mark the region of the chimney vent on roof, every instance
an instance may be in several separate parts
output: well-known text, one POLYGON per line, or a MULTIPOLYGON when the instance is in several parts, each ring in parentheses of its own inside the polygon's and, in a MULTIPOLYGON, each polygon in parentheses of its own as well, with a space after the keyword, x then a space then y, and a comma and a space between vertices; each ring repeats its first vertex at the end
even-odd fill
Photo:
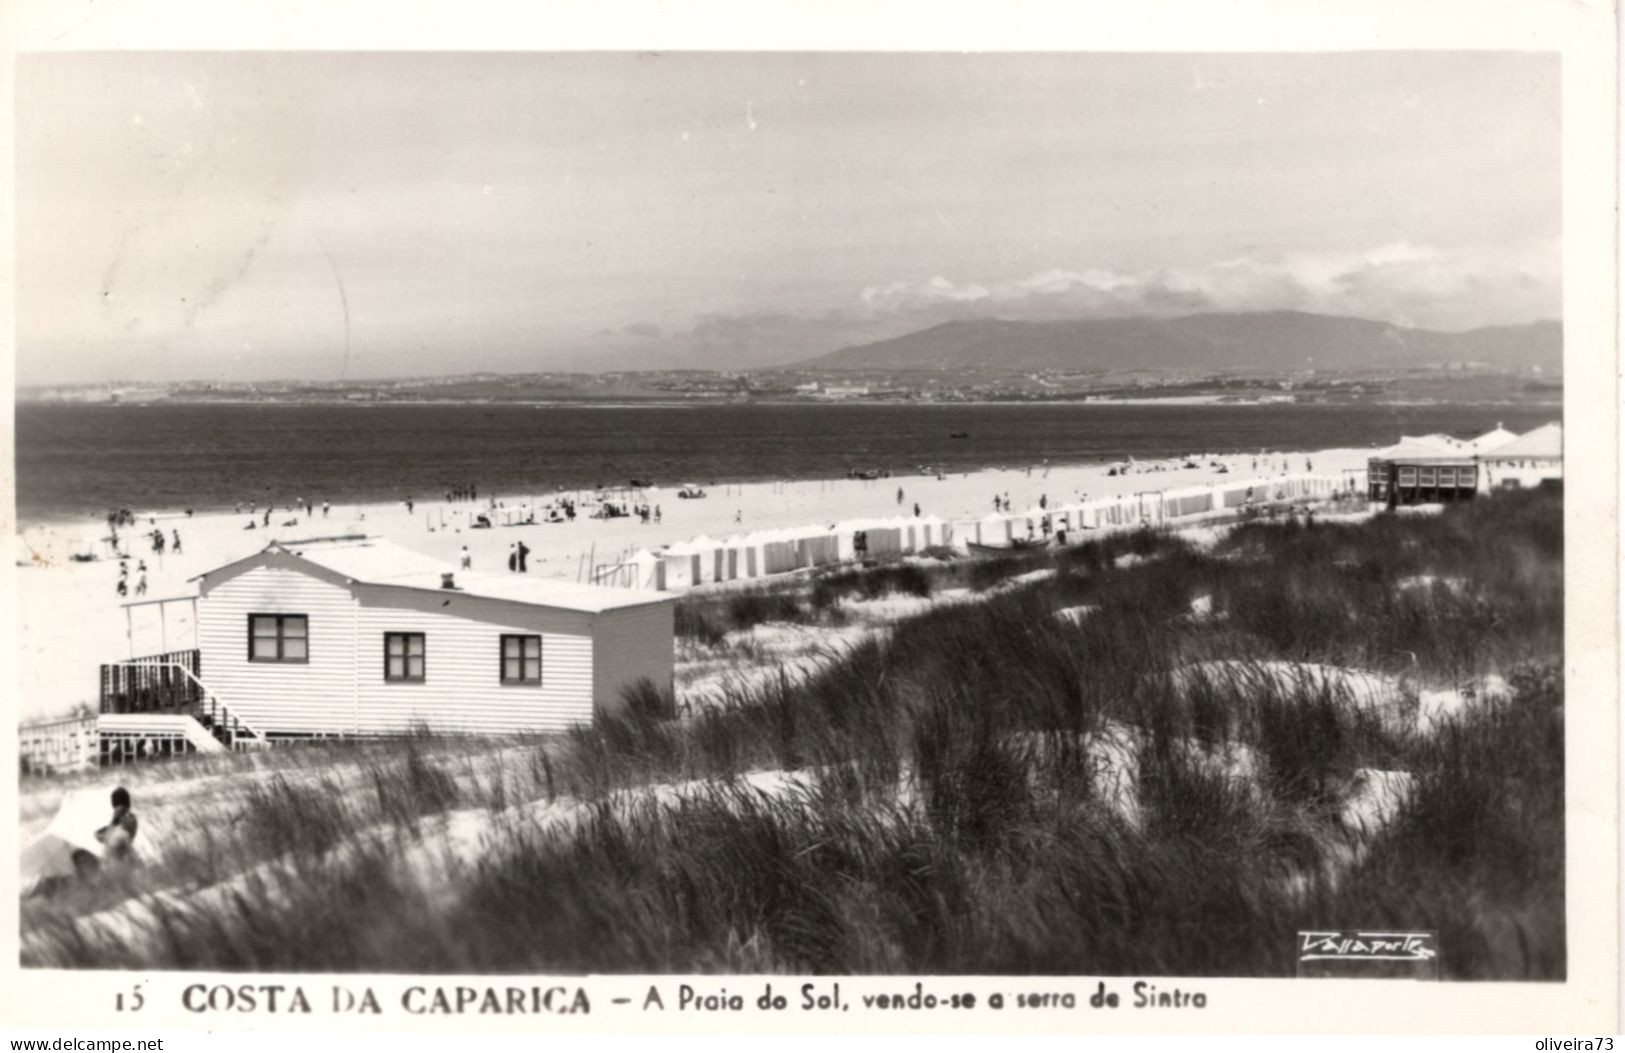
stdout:
POLYGON ((454 579, 454 574, 451 572, 442 572, 442 579, 441 588, 446 589, 453 590, 457 588, 454 579))

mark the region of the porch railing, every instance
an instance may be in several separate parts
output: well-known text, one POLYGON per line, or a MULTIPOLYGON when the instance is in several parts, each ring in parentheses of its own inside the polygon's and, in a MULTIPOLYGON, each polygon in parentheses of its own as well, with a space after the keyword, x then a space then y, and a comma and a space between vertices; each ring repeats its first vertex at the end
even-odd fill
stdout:
POLYGON ((200 682, 200 651, 195 649, 147 656, 101 666, 100 712, 106 714, 159 713, 190 713, 201 702, 204 691, 200 682))
POLYGON ((109 715, 142 714, 167 714, 192 716, 229 749, 264 744, 265 740, 258 730, 235 714, 199 677, 200 651, 190 650, 149 656, 101 666, 101 713, 109 715))

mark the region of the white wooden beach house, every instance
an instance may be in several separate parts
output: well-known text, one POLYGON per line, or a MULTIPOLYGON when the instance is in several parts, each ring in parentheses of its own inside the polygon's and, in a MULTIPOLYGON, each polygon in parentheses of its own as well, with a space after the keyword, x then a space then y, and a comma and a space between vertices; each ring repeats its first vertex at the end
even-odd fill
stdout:
POLYGON ((195 598, 197 649, 104 666, 100 729, 104 740, 164 737, 206 750, 206 738, 233 745, 299 738, 404 734, 421 729, 447 733, 502 734, 554 731, 590 721, 623 705, 625 692, 646 680, 669 699, 672 685, 674 597, 664 593, 535 579, 526 575, 456 571, 402 547, 374 539, 341 542, 281 543, 197 577, 195 598))

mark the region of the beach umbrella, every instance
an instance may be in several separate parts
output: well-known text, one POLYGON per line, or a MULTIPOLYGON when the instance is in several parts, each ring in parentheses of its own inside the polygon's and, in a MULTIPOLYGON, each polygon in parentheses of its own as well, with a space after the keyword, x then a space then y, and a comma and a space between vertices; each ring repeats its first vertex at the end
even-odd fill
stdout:
POLYGON ((20 867, 21 891, 25 894, 47 878, 73 876, 76 872, 72 857, 75 850, 83 850, 100 860, 104 850, 94 833, 108 823, 112 814, 108 791, 100 787, 68 790, 51 822, 44 831, 22 850, 20 867))

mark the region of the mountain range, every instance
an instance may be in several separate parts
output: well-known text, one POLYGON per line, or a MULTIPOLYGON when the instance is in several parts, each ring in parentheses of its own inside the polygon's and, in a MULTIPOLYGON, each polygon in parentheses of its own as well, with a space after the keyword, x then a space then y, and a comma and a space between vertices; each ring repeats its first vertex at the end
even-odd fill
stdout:
POLYGON ((1308 369, 1331 371, 1401 368, 1458 362, 1560 373, 1562 366, 1562 324, 1554 321, 1446 332, 1401 326, 1382 321, 1299 312, 1204 313, 1171 318, 1135 317, 1091 320, 1019 321, 992 318, 952 321, 889 339, 848 347, 796 363, 789 369, 910 371, 944 369, 1069 372, 1144 370, 1297 372, 1308 369))

